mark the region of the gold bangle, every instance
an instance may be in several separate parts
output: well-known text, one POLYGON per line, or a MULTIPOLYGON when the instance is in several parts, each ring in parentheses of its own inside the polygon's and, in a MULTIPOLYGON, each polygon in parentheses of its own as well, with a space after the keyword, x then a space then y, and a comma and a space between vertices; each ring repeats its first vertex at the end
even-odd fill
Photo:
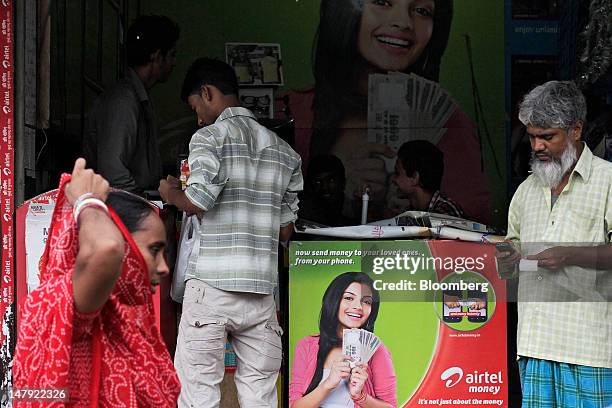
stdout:
POLYGON ((356 403, 358 403, 358 404, 362 402, 367 398, 367 395, 362 388, 361 393, 358 397, 355 397, 351 396, 352 400, 356 403))
POLYGON ((368 394, 362 391, 362 395, 359 400, 354 401, 358 406, 362 407, 362 404, 366 404, 365 403, 368 397, 368 394))

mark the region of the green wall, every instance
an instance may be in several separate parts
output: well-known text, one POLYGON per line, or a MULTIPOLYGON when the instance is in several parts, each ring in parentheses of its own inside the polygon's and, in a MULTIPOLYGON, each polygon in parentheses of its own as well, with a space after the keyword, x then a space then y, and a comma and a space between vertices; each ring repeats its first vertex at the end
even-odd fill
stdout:
POLYGON ((225 52, 224 43, 229 42, 265 42, 280 43, 283 61, 283 71, 285 83, 291 88, 300 87, 313 83, 310 53, 318 19, 318 1, 272 0, 227 0, 223 2, 178 0, 170 2, 163 0, 151 0, 142 5, 142 14, 154 13, 167 15, 180 25, 181 35, 178 46, 177 66, 168 82, 154 88, 153 93, 156 105, 156 110, 163 124, 186 115, 190 112, 179 100, 180 87, 188 66, 196 58, 202 56, 214 57, 225 60, 225 52))
MULTIPOLYGON (((285 83, 287 88, 299 88, 312 83, 311 60, 311 50, 318 19, 319 0, 227 0, 223 2, 174 0, 149 0, 142 5, 142 13, 165 14, 180 24, 181 30, 177 67, 169 81, 154 88, 153 95, 161 126, 192 114, 179 100, 180 85, 187 68, 192 60, 199 56, 210 56, 224 59, 224 42, 272 42, 281 44, 285 83)), ((504 0, 455 0, 455 10, 450 41, 443 60, 440 82, 457 100, 467 114, 474 118, 471 78, 464 35, 469 35, 472 43, 473 60, 485 118, 488 125, 492 141, 492 147, 483 139, 485 166, 493 196, 493 221, 499 225, 505 225, 507 208, 506 187, 506 175, 507 171, 504 100, 504 0), (493 161, 492 149, 496 152, 502 177, 498 174, 493 161)))
POLYGON ((443 59, 440 82, 455 98, 470 117, 474 120, 475 116, 472 92, 470 68, 464 35, 470 35, 474 70, 485 118, 491 136, 492 148, 487 142, 482 132, 485 169, 493 196, 492 205, 493 215, 492 219, 496 225, 506 225, 508 200, 507 195, 507 176, 506 129, 505 97, 504 48, 504 0, 455 0, 453 24, 448 46, 443 59), (491 149, 495 151, 501 175, 496 170, 491 149))

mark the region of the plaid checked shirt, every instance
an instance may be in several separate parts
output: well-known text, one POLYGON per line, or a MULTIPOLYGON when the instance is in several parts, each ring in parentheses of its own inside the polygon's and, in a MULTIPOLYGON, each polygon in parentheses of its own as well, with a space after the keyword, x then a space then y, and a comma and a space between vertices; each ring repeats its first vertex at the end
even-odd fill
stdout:
POLYGON ((461 218, 467 218, 467 216, 461 207, 456 203, 445 195, 441 194, 438 189, 433 195, 430 201, 427 211, 431 213, 445 214, 461 218))
MULTIPOLYGON (((612 304, 609 297, 612 279, 612 271, 571 266, 555 271, 538 268, 537 272, 519 272, 518 313, 518 355, 579 365, 612 368, 612 304)), ((551 209, 551 190, 542 185, 535 175, 531 175, 520 185, 511 202, 509 212, 507 238, 519 243, 523 257, 538 253, 544 249, 556 246, 589 246, 609 244, 612 225, 612 164, 594 156, 586 145, 565 187, 551 209)))
POLYGON ((197 278, 221 290, 267 294, 272 293, 277 283, 277 256, 279 228, 295 221, 297 217, 298 205, 297 193, 303 189, 300 157, 291 147, 272 132, 257 123, 254 116, 249 110, 237 106, 224 110, 214 124, 198 130, 191 139, 189 149, 189 159, 190 175, 185 193, 191 202, 205 211, 201 223, 201 233, 199 251, 192 251, 186 278, 197 278))

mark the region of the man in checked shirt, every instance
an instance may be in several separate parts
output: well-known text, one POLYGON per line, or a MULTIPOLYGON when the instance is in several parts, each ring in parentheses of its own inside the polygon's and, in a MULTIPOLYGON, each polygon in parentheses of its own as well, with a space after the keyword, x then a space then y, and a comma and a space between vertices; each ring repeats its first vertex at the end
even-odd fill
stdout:
POLYGON ((187 212, 201 215, 201 231, 200 244, 190 258, 175 358, 175 364, 182 386, 178 407, 218 407, 220 399, 219 385, 224 376, 224 349, 228 335, 237 356, 236 386, 241 407, 277 407, 276 383, 281 362, 281 329, 277 322, 273 291, 277 283, 277 256, 278 242, 289 240, 298 209, 297 195, 303 186, 300 156, 286 143, 257 122, 253 113, 239 105, 237 80, 233 69, 223 62, 200 57, 191 65, 184 80, 181 96, 196 113, 199 125, 207 125, 193 135, 189 148, 189 161, 190 174, 185 192, 181 190, 179 181, 172 177, 160 181, 160 192, 164 200, 187 212))
POLYGON ((583 95, 573 82, 551 81, 535 88, 526 95, 520 105, 519 118, 526 127, 532 149, 531 174, 517 189, 509 208, 507 240, 516 245, 516 250, 500 249, 497 254, 499 273, 519 274, 517 351, 524 407, 609 407, 612 403, 612 306, 610 294, 612 287, 612 247, 609 242, 612 229, 612 164, 594 156, 581 138, 586 116, 586 103, 583 95), (529 265, 520 258, 535 261, 536 265, 529 265))

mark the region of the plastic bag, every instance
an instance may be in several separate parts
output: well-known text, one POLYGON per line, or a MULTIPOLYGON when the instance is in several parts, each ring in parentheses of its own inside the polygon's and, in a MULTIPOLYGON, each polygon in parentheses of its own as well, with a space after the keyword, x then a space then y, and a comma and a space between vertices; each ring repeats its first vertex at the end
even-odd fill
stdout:
POLYGON ((196 215, 189 216, 183 212, 183 218, 179 244, 172 283, 170 291, 170 295, 173 300, 182 304, 185 288, 185 279, 190 257, 194 251, 198 251, 200 234, 200 222, 196 215))

